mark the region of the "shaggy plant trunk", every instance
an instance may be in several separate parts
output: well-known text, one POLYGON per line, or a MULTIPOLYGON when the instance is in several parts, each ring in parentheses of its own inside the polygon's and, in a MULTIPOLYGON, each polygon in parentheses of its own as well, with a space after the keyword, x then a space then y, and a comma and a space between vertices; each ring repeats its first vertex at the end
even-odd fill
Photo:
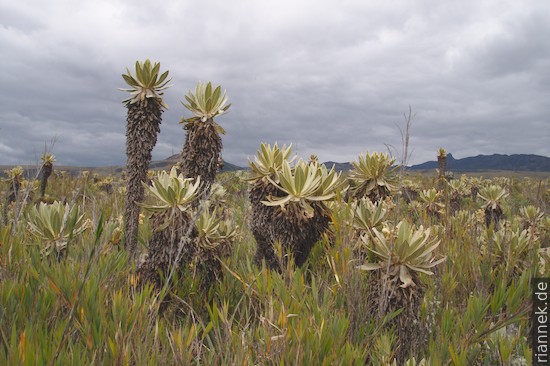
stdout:
POLYGON ((441 218, 441 214, 438 207, 434 205, 428 205, 426 208, 426 212, 428 216, 435 220, 439 220, 441 218))
POLYGON ((159 288, 163 286, 163 281, 167 278, 173 264, 177 273, 192 261, 195 251, 195 246, 192 238, 196 237, 196 232, 193 228, 190 233, 189 225, 192 225, 190 214, 176 210, 171 218, 170 212, 166 212, 155 214, 151 217, 151 226, 153 230, 153 235, 149 244, 149 250, 148 255, 143 263, 139 266, 138 271, 140 283, 150 282, 159 288), (180 244, 181 242, 182 248, 178 260, 176 261, 180 244), (169 223, 168 226, 165 225, 168 219, 169 223))
POLYGON ((101 184, 100 190, 110 195, 113 193, 113 185, 111 183, 107 183, 102 185, 101 184))
POLYGON ((217 250, 213 254, 210 250, 206 251, 199 247, 195 252, 195 268, 196 272, 199 276, 199 287, 203 292, 207 293, 213 284, 223 279, 222 264, 218 258, 224 257, 228 257, 231 253, 230 245, 225 244, 221 244, 222 246, 221 251, 217 250))
POLYGON ((10 182, 10 187, 9 194, 7 198, 7 203, 9 204, 16 201, 17 196, 18 196, 21 185, 21 181, 19 179, 15 179, 10 182))
POLYGON ((450 214, 454 216, 456 212, 457 212, 460 210, 461 202, 461 197, 456 195, 452 195, 450 199, 450 214))
POLYGON ((8 217, 10 204, 16 201, 18 196, 21 185, 21 178, 17 176, 13 176, 9 181, 9 189, 5 200, 3 204, 2 210, 3 214, 3 223, 7 226, 9 221, 8 217))
POLYGON ((390 196, 390 192, 386 187, 377 185, 376 182, 370 182, 369 184, 365 184, 362 188, 355 190, 353 197, 357 200, 365 199, 365 198, 369 199, 372 203, 376 203, 382 201, 387 197, 390 196), (369 192, 368 187, 374 185, 374 187, 369 192))
POLYGON ((51 164, 44 164, 42 167, 42 172, 40 184, 40 196, 42 199, 45 195, 46 190, 49 177, 51 176, 53 169, 53 165, 51 164))
POLYGON ((322 234, 328 230, 330 219, 325 213, 321 203, 314 202, 311 204, 314 209, 314 216, 307 219, 301 209, 296 205, 291 204, 286 206, 286 211, 282 211, 278 206, 276 209, 273 232, 274 239, 279 241, 283 244, 283 249, 290 251, 293 256, 295 264, 300 267, 304 265, 307 260, 312 249, 316 242, 320 240, 322 234))
POLYGON ((314 216, 308 219, 299 207, 293 204, 287 205, 285 211, 278 207, 265 206, 261 201, 266 200, 269 195, 278 196, 283 195, 273 185, 266 181, 257 181, 250 191, 250 198, 252 209, 252 216, 251 229, 257 244, 257 249, 255 257, 255 261, 259 266, 264 259, 267 267, 274 270, 281 271, 284 264, 280 262, 275 252, 274 244, 280 242, 285 252, 290 252, 296 265, 301 266, 305 264, 314 245, 328 229, 330 220, 322 203, 314 202, 312 206, 314 210, 314 216))
POLYGON ((370 273, 368 281, 368 286, 367 305, 371 314, 375 314, 376 320, 379 321, 387 314, 403 309, 401 313, 395 317, 386 325, 386 330, 394 327, 395 343, 394 347, 396 360, 398 365, 403 365, 406 360, 413 356, 418 357, 426 346, 428 341, 427 329, 423 327, 420 321, 419 311, 422 303, 423 296, 425 291, 415 274, 411 274, 416 285, 405 288, 401 288, 396 277, 389 279, 386 275, 386 268, 370 273), (382 296, 384 283, 387 287, 386 297, 382 296))
POLYGON ((410 203, 414 200, 416 200, 418 196, 418 192, 414 190, 409 187, 403 187, 402 190, 402 195, 406 203, 410 203))
POLYGON ((445 182, 446 164, 447 157, 445 156, 439 156, 437 157, 438 163, 438 171, 439 185, 439 189, 442 190, 444 186, 445 182))
POLYGON ((476 186, 472 186, 474 187, 471 187, 471 197, 474 201, 478 196, 479 190, 479 187, 476 186))
POLYGON ((497 207, 494 209, 487 207, 485 210, 485 222, 487 227, 489 227, 493 222, 494 226, 494 230, 498 230, 500 222, 500 221, 503 217, 503 211, 501 207, 497 207))
POLYGON ((143 201, 144 197, 144 189, 141 183, 146 181, 152 151, 157 141, 157 136, 160 131, 162 109, 160 104, 151 98, 146 103, 142 102, 127 105, 128 110, 127 123, 127 142, 126 146, 127 160, 127 187, 125 209, 126 228, 125 245, 132 255, 136 253, 138 238, 138 230, 140 207, 135 203, 143 201))
POLYGON ((278 259, 273 246, 271 231, 272 233, 273 220, 275 208, 265 205, 260 202, 270 195, 276 196, 280 191, 267 180, 259 180, 252 185, 249 196, 252 212, 250 226, 253 235, 257 245, 256 253, 254 259, 255 263, 260 267, 264 259, 268 268, 276 270, 281 270, 281 265, 278 259))
POLYGON ((368 198, 374 203, 383 201, 385 199, 390 196, 390 193, 385 187, 379 186, 377 188, 369 194, 368 198))
MULTIPOLYGON (((185 123, 186 138, 181 155, 181 171, 184 177, 196 179, 200 175, 200 199, 196 200, 191 204, 194 208, 198 207, 201 201, 206 198, 220 168, 221 152, 223 147, 220 135, 212 118, 208 118, 205 122, 199 121, 185 123)), ((201 278, 201 288, 206 291, 222 274, 222 270, 221 265, 216 258, 204 257, 198 259, 197 268, 201 278)))
MULTIPOLYGON (((186 123, 184 127, 187 133, 185 143, 181 155, 181 164, 182 172, 185 177, 196 179, 199 175, 201 178, 201 184, 200 188, 204 195, 206 195, 214 181, 219 167, 219 161, 221 160, 222 142, 221 138, 212 119, 208 119, 207 121, 203 122, 186 123)), ((200 200, 196 200, 196 206, 200 200)))

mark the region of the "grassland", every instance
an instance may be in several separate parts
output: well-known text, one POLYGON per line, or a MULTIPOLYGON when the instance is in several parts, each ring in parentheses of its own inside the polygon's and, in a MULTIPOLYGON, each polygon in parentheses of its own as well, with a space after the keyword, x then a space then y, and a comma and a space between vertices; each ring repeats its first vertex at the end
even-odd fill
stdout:
MULTIPOLYGON (((139 287, 135 274, 135 264, 124 249, 121 235, 125 183, 116 177, 90 176, 52 176, 46 198, 78 206, 86 221, 84 233, 67 237, 67 249, 63 257, 44 256, 44 242, 29 233, 27 213, 37 199, 32 178, 25 183, 16 201, 4 206, 0 231, 0 365, 188 365, 192 364, 211 365, 393 365, 396 346, 394 330, 385 326, 387 319, 378 322, 368 308, 369 273, 358 270, 361 248, 349 225, 351 212, 343 202, 332 216, 331 229, 333 234, 318 242, 304 268, 294 268, 291 263, 280 274, 257 266, 252 261, 256 245, 249 229, 248 185, 240 180, 244 173, 232 172, 217 176, 227 193, 225 201, 239 234, 229 257, 223 259, 223 277, 206 292, 199 287, 200 280, 191 266, 173 281, 167 293, 160 293, 151 286, 139 287)), ((421 285, 424 289, 420 318, 426 332, 424 345, 410 364, 443 365, 512 365, 529 364, 533 351, 528 337, 532 278, 550 274, 548 249, 550 234, 550 182, 547 175, 526 177, 506 173, 507 177, 481 181, 480 185, 498 184, 510 194, 501 204, 506 218, 499 230, 485 225, 481 201, 474 195, 463 195, 457 212, 450 214, 449 194, 445 191, 440 201, 444 208, 439 217, 430 216, 420 200, 407 203, 398 193, 388 203, 391 221, 405 220, 429 228, 440 243, 436 254, 447 257, 432 276, 421 275, 421 285), (528 227, 521 208, 534 205, 544 216, 528 227), (528 243, 522 247, 515 246, 512 235, 528 228, 528 243)), ((405 178, 421 190, 436 187, 435 177, 419 174, 405 178)), ((148 217, 144 215, 140 230, 140 250, 145 251, 152 233, 148 217)), ((10 185, 3 181, 1 198, 4 203, 10 185)))

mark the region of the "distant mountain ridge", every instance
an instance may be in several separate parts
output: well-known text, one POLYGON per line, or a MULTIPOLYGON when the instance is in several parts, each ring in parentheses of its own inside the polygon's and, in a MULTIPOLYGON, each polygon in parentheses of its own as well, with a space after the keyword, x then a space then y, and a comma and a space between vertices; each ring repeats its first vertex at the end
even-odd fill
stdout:
POLYGON ((351 163, 349 162, 341 163, 330 161, 324 163, 326 167, 330 169, 333 165, 334 166, 336 171, 348 171, 352 169, 353 167, 351 163))
MULTIPOLYGON (((175 154, 163 160, 157 161, 152 161, 149 166, 150 169, 155 170, 167 170, 169 169, 178 162, 182 159, 180 154, 175 154)), ((223 161, 224 165, 220 172, 243 170, 246 168, 240 167, 225 161, 223 161)))
MULTIPOLYGON (((54 170, 59 171, 65 171, 72 175, 76 175, 81 174, 82 171, 90 171, 102 175, 120 175, 126 168, 126 166, 89 166, 85 167, 77 166, 72 166, 54 165, 54 170)), ((162 160, 155 160, 150 162, 149 167, 150 170, 170 170, 172 166, 180 161, 180 154, 176 154, 162 160)), ((224 165, 220 172, 236 171, 248 169, 224 161, 224 165)), ((26 176, 35 176, 40 166, 38 165, 22 165, 25 172, 26 176)), ((0 178, 6 178, 5 171, 10 169, 17 165, 0 165, 0 178)))
MULTIPOLYGON (((451 154, 447 154, 447 170, 458 172, 470 172, 492 170, 515 171, 550 172, 550 158, 543 156, 531 154, 519 154, 505 155, 501 154, 485 155, 481 155, 459 159, 455 159, 451 154)), ((438 167, 437 161, 430 161, 420 164, 411 166, 409 169, 414 170, 432 170, 438 167)))
MULTIPOLYGON (((543 156, 531 154, 521 154, 505 155, 501 154, 485 155, 481 155, 459 159, 455 159, 451 154, 447 154, 447 171, 460 172, 499 171, 536 172, 550 172, 550 158, 543 156)), ((84 170, 88 170, 103 174, 119 174, 126 168, 122 166, 98 167, 82 167, 54 166, 54 170, 67 170, 71 174, 78 174, 84 170)), ((177 154, 162 160, 152 161, 150 164, 150 169, 155 170, 168 170, 179 161, 181 155, 177 154)), ((408 167, 409 170, 416 171, 428 171, 437 169, 437 161, 430 161, 408 167)), ((336 171, 348 171, 352 169, 352 164, 348 162, 341 163, 330 161, 323 163, 330 169, 334 164, 336 171)), ((241 167, 224 161, 224 166, 221 172, 244 170, 248 170, 248 167, 241 167)), ((13 165, 0 166, 0 177, 5 177, 4 170, 11 169, 13 165)), ((37 166, 23 166, 28 173, 35 174, 37 166)))
MULTIPOLYGON (((447 156, 447 168, 449 171, 462 172, 471 172, 492 170, 513 171, 550 172, 550 157, 548 157, 532 154, 517 154, 507 155, 503 154, 481 155, 459 159, 455 159, 450 152, 447 156)), ((178 154, 161 161, 151 163, 151 168, 158 169, 170 166, 179 160, 180 155, 178 154)), ((330 161, 324 163, 329 169, 334 165, 336 170, 341 171, 348 171, 352 169, 352 162, 341 163, 330 161)), ((411 170, 432 170, 438 167, 437 161, 430 161, 408 167, 411 170)), ((224 171, 247 170, 249 167, 241 167, 224 161, 224 171)))
MULTIPOLYGON (((472 172, 493 170, 498 171, 515 171, 538 172, 550 172, 550 158, 543 156, 531 154, 521 154, 505 155, 501 154, 485 155, 481 155, 459 159, 455 159, 451 154, 447 154, 447 170, 457 172, 472 172)), ((423 171, 434 170, 438 168, 437 161, 430 161, 408 167, 409 170, 418 171, 423 171)), ((353 167, 351 163, 341 163, 329 161, 324 164, 329 168, 334 165, 336 170, 341 171, 350 171, 353 167)))

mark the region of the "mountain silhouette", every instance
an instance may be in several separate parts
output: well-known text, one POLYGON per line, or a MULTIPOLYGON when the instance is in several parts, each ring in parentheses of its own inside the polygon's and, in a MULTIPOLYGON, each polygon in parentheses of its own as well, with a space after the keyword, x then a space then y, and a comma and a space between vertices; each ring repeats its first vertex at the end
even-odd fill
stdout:
MULTIPOLYGON (((461 159, 455 159, 451 154, 447 154, 447 170, 458 172, 470 172, 492 170, 516 171, 546 172, 550 171, 550 158, 543 156, 531 154, 522 154, 504 155, 500 154, 486 155, 480 155, 473 157, 469 157, 461 159)), ((409 169, 414 170, 432 170, 438 167, 437 161, 430 161, 420 164, 411 166, 409 169)))

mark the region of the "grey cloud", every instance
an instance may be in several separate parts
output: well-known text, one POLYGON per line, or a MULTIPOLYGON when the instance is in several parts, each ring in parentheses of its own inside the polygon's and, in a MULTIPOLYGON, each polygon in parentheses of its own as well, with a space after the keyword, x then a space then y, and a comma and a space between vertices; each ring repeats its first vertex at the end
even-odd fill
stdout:
POLYGON ((120 75, 138 59, 151 58, 170 71, 174 86, 164 94, 171 109, 165 111, 154 159, 161 159, 180 151, 185 137, 179 119, 190 114, 178 102, 200 80, 222 84, 234 105, 230 113, 218 119, 228 133, 224 138, 224 159, 245 166, 247 157, 254 155, 261 142, 293 143, 302 157, 316 152, 322 160, 349 161, 368 150, 386 151, 386 143, 399 148, 401 141, 399 127, 410 104, 417 114, 411 130, 412 163, 433 160, 437 147, 443 146, 457 157, 496 153, 534 153, 550 156, 548 127, 550 80, 547 71, 550 64, 550 46, 546 40, 550 32, 549 5, 532 0, 522 3, 491 0, 450 3, 419 0, 397 6, 393 3, 344 1, 337 5, 329 1, 276 2, 218 1, 190 2, 166 1, 162 6, 146 1, 81 1, 77 7, 65 0, 3 5, 0 14, 0 61, 4 65, 0 72, 0 164, 30 161, 54 135, 59 137, 53 151, 61 164, 108 165, 125 163, 125 121, 124 94, 116 89, 125 86, 120 75))

